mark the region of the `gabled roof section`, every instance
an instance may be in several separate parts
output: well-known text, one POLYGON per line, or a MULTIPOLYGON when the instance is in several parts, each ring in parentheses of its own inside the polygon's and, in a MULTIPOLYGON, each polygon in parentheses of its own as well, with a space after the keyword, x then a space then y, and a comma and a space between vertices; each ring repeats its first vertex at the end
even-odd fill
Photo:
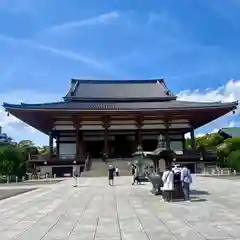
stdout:
POLYGON ((72 79, 70 83, 70 88, 68 93, 64 98, 65 101, 100 100, 121 102, 122 101, 163 101, 176 100, 176 96, 170 92, 163 79, 145 80, 82 80, 72 79))
POLYGON ((223 128, 219 130, 219 134, 220 134, 225 138, 231 138, 240 137, 240 127, 226 127, 228 128, 223 128))

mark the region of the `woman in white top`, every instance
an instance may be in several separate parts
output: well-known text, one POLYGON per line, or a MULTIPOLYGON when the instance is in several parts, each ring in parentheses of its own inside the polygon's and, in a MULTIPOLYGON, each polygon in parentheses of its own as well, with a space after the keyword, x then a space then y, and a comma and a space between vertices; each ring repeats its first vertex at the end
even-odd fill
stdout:
POLYGON ((163 187, 161 188, 163 192, 163 199, 166 201, 172 201, 172 193, 174 189, 174 173, 170 168, 166 168, 166 169, 163 174, 162 179, 163 183, 163 187))
POLYGON ((119 176, 119 168, 117 167, 115 167, 115 170, 116 176, 119 176))

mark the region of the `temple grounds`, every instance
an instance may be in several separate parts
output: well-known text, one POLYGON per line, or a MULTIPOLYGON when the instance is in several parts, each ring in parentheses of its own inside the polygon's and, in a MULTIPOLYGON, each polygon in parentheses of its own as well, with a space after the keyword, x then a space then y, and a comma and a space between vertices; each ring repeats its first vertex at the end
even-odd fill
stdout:
MULTIPOLYGON (((72 179, 55 184, 29 185, 28 189, 38 187, 38 189, 0 201, 0 235, 3 240, 13 239, 28 240, 68 240, 98 240, 130 240, 134 239, 141 240, 152 240, 191 239, 195 240, 204 239, 227 240, 240 239, 240 181, 225 179, 198 177, 194 178, 192 202, 188 203, 182 202, 165 203, 161 201, 159 196, 153 196, 150 192, 151 187, 149 183, 139 186, 131 186, 131 177, 118 177, 115 182, 116 186, 108 186, 107 178, 81 178, 79 188, 72 188, 72 179)), ((12 190, 21 188, 26 190, 26 186, 10 186, 3 188, 12 190)))

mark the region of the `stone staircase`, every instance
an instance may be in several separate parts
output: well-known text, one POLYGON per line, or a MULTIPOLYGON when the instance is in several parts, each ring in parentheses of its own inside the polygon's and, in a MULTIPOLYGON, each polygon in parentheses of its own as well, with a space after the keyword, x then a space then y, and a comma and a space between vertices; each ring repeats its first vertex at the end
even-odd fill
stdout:
POLYGON ((119 168, 120 172, 120 176, 130 176, 131 174, 131 165, 128 164, 131 163, 133 159, 131 158, 128 159, 108 159, 108 161, 106 163, 104 162, 100 159, 93 159, 92 162, 92 166, 90 170, 88 171, 83 172, 82 175, 84 177, 107 177, 108 175, 108 168, 110 164, 116 167, 116 166, 119 168))

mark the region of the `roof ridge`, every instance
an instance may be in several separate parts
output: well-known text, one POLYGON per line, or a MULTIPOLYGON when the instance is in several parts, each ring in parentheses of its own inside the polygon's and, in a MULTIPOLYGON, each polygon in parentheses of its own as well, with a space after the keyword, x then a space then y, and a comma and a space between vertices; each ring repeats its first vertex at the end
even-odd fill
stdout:
POLYGON ((166 86, 165 82, 163 78, 157 79, 131 79, 133 80, 114 79, 110 80, 112 79, 74 79, 74 78, 70 81, 75 83, 78 82, 84 84, 84 83, 95 84, 112 84, 110 83, 119 84, 123 84, 121 83, 129 84, 146 83, 144 84, 155 83, 160 83, 165 85, 166 86))

